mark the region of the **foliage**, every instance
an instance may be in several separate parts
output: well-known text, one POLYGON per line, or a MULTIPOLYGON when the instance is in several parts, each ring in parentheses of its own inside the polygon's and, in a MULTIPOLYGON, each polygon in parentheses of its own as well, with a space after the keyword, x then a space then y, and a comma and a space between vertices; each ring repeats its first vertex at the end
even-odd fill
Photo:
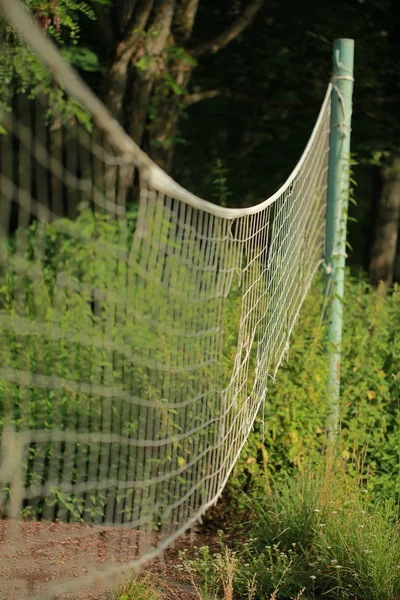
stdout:
POLYGON ((180 566, 181 571, 188 574, 193 586, 194 586, 200 599, 207 598, 211 600, 216 600, 222 586, 220 576, 218 569, 223 563, 223 558, 222 554, 213 554, 210 550, 208 546, 204 546, 199 549, 195 548, 196 552, 194 557, 189 558, 187 550, 180 551, 180 559, 182 563, 180 566))
POLYGON ((214 183, 215 189, 214 196, 217 202, 223 207, 227 207, 229 198, 232 194, 228 187, 227 178, 228 170, 224 163, 222 159, 218 158, 214 167, 212 171, 215 178, 214 183))
MULTIPOLYGON (((387 295, 383 287, 373 290, 363 278, 347 275, 346 284, 342 371, 341 430, 342 458, 353 468, 351 458, 364 449, 363 460, 358 466, 360 477, 368 478, 368 486, 373 491, 398 498, 400 489, 400 458, 396 440, 399 434, 398 376, 400 364, 399 286, 387 295)), ((40 317, 45 323, 58 322, 62 330, 75 332, 79 323, 80 335, 94 338, 108 318, 107 305, 92 295, 91 287, 111 293, 120 293, 125 270, 119 267, 116 253, 119 246, 131 247, 137 212, 129 213, 126 227, 120 229, 107 217, 84 210, 75 223, 63 218, 48 226, 44 232, 33 223, 24 259, 33 267, 38 245, 45 243, 43 285, 18 274, 11 259, 9 270, 3 274, 0 287, 0 309, 18 317, 33 319, 40 317), (56 286, 56 277, 66 277, 63 287, 56 286), (55 310, 55 293, 59 304, 55 310)), ((327 363, 324 347, 324 328, 321 322, 323 283, 317 281, 308 295, 292 340, 289 363, 281 367, 276 384, 269 389, 263 415, 259 415, 256 426, 240 456, 225 496, 242 503, 241 491, 251 492, 303 470, 309 461, 320 454, 326 444, 325 419, 326 415, 325 388, 327 363)), ((74 336, 59 342, 41 343, 36 335, 14 338, 12 334, 1 350, 3 364, 19 369, 29 365, 66 378, 94 380, 100 376, 93 368, 93 351, 90 346, 74 345, 74 336), (55 354, 59 357, 56 365, 52 359, 55 354)), ((101 424, 103 408, 98 413, 92 400, 66 390, 62 394, 38 389, 27 396, 22 387, 16 396, 16 386, 1 386, 0 397, 11 393, 15 399, 15 421, 22 427, 29 416, 29 427, 51 428, 54 420, 61 419, 61 427, 75 427, 75 415, 89 407, 88 421, 94 429, 101 424), (57 409, 54 403, 55 396, 60 404, 57 409)), ((127 338, 135 340, 135 347, 167 364, 174 358, 164 330, 168 324, 168 304, 163 292, 157 289, 151 296, 158 299, 152 307, 139 295, 140 286, 135 293, 142 319, 130 321, 123 331, 118 324, 112 334, 115 345, 126 349, 127 338), (163 315, 164 329, 156 330, 148 325, 160 309, 163 315)), ((113 364, 116 385, 132 371, 131 392, 143 398, 158 400, 162 398, 162 376, 150 379, 148 371, 141 367, 126 367, 125 372, 117 365, 125 364, 125 358, 99 348, 96 360, 105 367, 113 364)), ((236 354, 237 336, 241 313, 241 291, 233 285, 225 303, 224 318, 225 323, 223 377, 229 382, 236 354)), ((139 425, 134 413, 127 417, 123 408, 115 405, 113 411, 123 411, 113 424, 134 435, 139 425)), ((73 499, 54 490, 54 500, 76 515, 83 513, 82 498, 73 499)), ((87 510, 92 514, 102 514, 106 499, 98 495, 87 510)), ((188 312, 191 306, 182 306, 182 320, 190 314, 193 324, 201 315, 188 312)), ((186 382, 188 393, 193 395, 198 384, 189 377, 186 382)), ((183 466, 190 453, 190 448, 183 448, 179 459, 183 466)), ((163 427, 169 427, 175 416, 167 411, 163 427)), ((171 395, 182 382, 178 377, 171 380, 171 395)), ((211 382, 206 366, 200 375, 211 382)), ((254 379, 250 375, 248 384, 250 390, 254 379)), ((10 246, 19 244, 17 235, 10 246)), ((79 474, 79 478, 85 477, 86 471, 79 474)))
MULTIPOLYGON (((187 550, 180 552, 180 558, 181 564, 179 567, 184 574, 189 576, 189 579, 196 593, 198 600, 219 600, 221 597, 224 600, 233 600, 235 596, 236 579, 240 573, 241 563, 236 552, 224 545, 221 538, 220 543, 221 547, 221 551, 216 553, 212 553, 207 545, 200 548, 194 547, 195 552, 189 558, 187 550)), ((254 600, 256 591, 253 578, 247 585, 247 596, 248 600, 254 600)))
POLYGON ((273 485, 271 493, 250 502, 252 504, 257 541, 253 546, 262 552, 265 544, 277 543, 283 553, 295 552, 296 557, 293 561, 293 576, 297 586, 306 586, 307 592, 313 597, 322 595, 328 598, 372 598, 393 599, 400 594, 398 570, 400 564, 398 507, 393 500, 371 499, 366 488, 360 487, 345 465, 340 460, 335 463, 325 457, 324 462, 315 463, 303 472, 273 485))
MULTIPOLYGON (((141 439, 146 431, 147 420, 156 419, 158 437, 169 439, 180 433, 188 420, 198 426, 191 436, 167 445, 165 451, 151 461, 163 472, 170 472, 173 464, 179 484, 171 494, 183 494, 191 484, 190 478, 178 477, 193 457, 194 449, 201 455, 218 424, 215 406, 219 399, 218 395, 208 394, 206 402, 186 404, 185 399, 202 397, 204 390, 215 389, 217 372, 211 360, 205 361, 203 341, 199 335, 186 335, 184 348, 197 366, 195 374, 181 367, 181 356, 177 351, 182 343, 181 332, 198 333, 204 326, 203 305, 190 300, 199 296, 198 281, 177 252, 165 252, 165 258, 153 265, 154 278, 145 278, 141 257, 154 257, 154 241, 175 250, 175 237, 170 235, 171 220, 159 210, 145 224, 155 235, 133 237, 137 215, 136 205, 121 222, 108 215, 83 209, 76 221, 58 219, 51 223, 33 222, 28 232, 19 229, 4 248, 8 255, 0 279, 0 313, 7 325, 2 335, 0 356, 3 367, 54 378, 59 382, 54 385, 20 386, 16 383, 0 379, 0 413, 9 417, 18 430, 57 430, 100 434, 105 426, 113 433, 141 439), (108 396, 98 391, 99 385, 107 391, 110 386, 125 393, 108 396), (165 285, 162 274, 170 273, 169 286, 165 285), (165 383, 165 369, 170 369, 167 389, 165 383), (139 400, 149 403, 149 409, 143 410, 139 400), (182 280, 186 282, 184 294, 180 288, 182 280)), ((87 482, 91 469, 97 469, 98 452, 91 442, 65 443, 57 460, 55 453, 60 452, 54 444, 32 444, 24 468, 27 474, 26 486, 51 482, 51 495, 46 504, 75 521, 90 518, 100 522, 113 499, 126 520, 131 520, 134 509, 144 511, 151 499, 142 499, 131 506, 135 488, 72 495, 58 488, 65 478, 73 484, 87 482)), ((133 450, 121 457, 117 443, 107 450, 113 458, 102 477, 111 479, 125 468, 127 460, 134 461, 133 450)), ((44 507, 42 500, 31 512, 38 517, 43 516, 44 507)), ((201 279, 207 291, 206 278, 215 276, 209 269, 201 279)), ((206 300, 213 315, 212 303, 221 301, 216 297, 206 300)), ((155 514, 153 526, 157 529, 159 516, 155 514)), ((193 251, 193 261, 200 250, 197 246, 193 251)), ((207 356, 213 359, 212 348, 207 356)))
MULTIPOLYGON (((46 96, 49 108, 48 118, 61 118, 65 121, 75 118, 88 127, 90 126, 90 117, 82 107, 73 99, 68 97, 59 85, 54 85, 54 81, 51 73, 35 53, 29 48, 3 15, 0 19, 1 56, 0 63, 0 113, 9 110, 13 93, 28 94, 30 98, 46 96)), ((82 42, 80 33, 82 17, 94 21, 96 15, 87 0, 59 0, 55 2, 48 0, 24 0, 39 26, 59 47, 65 60, 83 72, 99 70, 100 66, 96 54, 82 42)), ((96 2, 104 4, 106 0, 95 0, 96 2)))
POLYGON ((142 578, 133 578, 123 584, 121 584, 117 592, 112 596, 112 600, 159 600, 161 597, 159 593, 151 582, 150 577, 147 576, 142 578))
MULTIPOLYGON (((316 0, 304 0, 300 5, 288 0, 269 0, 250 30, 246 31, 238 41, 214 56, 204 57, 193 75, 192 86, 194 91, 216 90, 220 94, 189 107, 188 118, 180 124, 181 134, 189 141, 186 148, 177 147, 174 168, 177 180, 202 197, 211 199, 214 188, 212 169, 218 157, 222 157, 229 171, 231 195, 228 206, 251 206, 275 192, 290 174, 299 159, 312 130, 330 78, 332 59, 332 43, 335 38, 346 37, 355 39, 355 79, 351 145, 360 160, 355 170, 359 186, 356 192, 357 206, 351 206, 350 216, 357 218, 358 224, 349 224, 349 240, 354 250, 349 255, 350 265, 367 268, 375 223, 375 213, 379 189, 377 165, 397 152, 400 137, 398 113, 400 50, 396 0, 337 1, 337 11, 316 0)), ((229 0, 221 0, 211 8, 200 4, 198 18, 199 35, 222 26, 234 4, 229 0)))
POLYGON ((248 499, 252 517, 242 530, 241 540, 233 543, 233 550, 213 554, 207 547, 196 551, 194 558, 190 559, 184 553, 183 562, 201 592, 200 598, 216 598, 222 587, 221 564, 227 564, 226 555, 233 566, 232 584, 233 590, 232 598, 243 600, 248 597, 248 590, 252 589, 252 599, 263 600, 270 597, 284 599, 304 597, 311 598, 349 598, 387 600, 398 598, 400 593, 400 535, 399 508, 393 500, 372 499, 366 489, 359 486, 341 462, 326 458, 311 465, 302 473, 274 483, 271 490, 248 499))
MULTIPOLYGON (((133 136, 137 130, 146 131, 141 144, 156 158, 172 152, 176 145, 175 173, 178 180, 202 197, 212 198, 214 186, 213 166, 220 156, 231 174, 229 205, 248 205, 260 201, 276 190, 293 168, 310 134, 330 76, 332 40, 343 35, 356 39, 355 90, 352 135, 352 146, 359 156, 357 175, 360 185, 357 195, 358 207, 351 208, 351 216, 358 217, 359 225, 350 227, 351 243, 355 249, 350 258, 353 264, 366 263, 371 245, 370 239, 374 223, 375 170, 398 149, 399 125, 397 105, 399 94, 399 37, 396 0, 350 2, 340 0, 337 12, 313 0, 306 0, 300 8, 289 1, 271 1, 261 10, 251 27, 221 51, 199 58, 198 66, 190 51, 198 40, 225 31, 245 3, 221 0, 210 8, 205 1, 199 2, 193 33, 188 40, 182 40, 176 22, 182 7, 177 7, 174 25, 161 51, 150 49, 159 35, 159 27, 152 26, 153 16, 140 30, 123 96, 124 116, 121 120, 133 136), (210 91, 216 94, 204 95, 207 100, 184 106, 188 97, 210 91), (147 99, 141 99, 151 75, 158 79, 147 99), (129 129, 132 118, 140 120, 140 127, 129 129), (168 125, 175 116, 179 121, 177 127, 168 125), (269 43, 265 44, 266 31, 269 43)), ((105 89, 104 76, 109 70, 111 58, 118 55, 117 44, 137 26, 135 10, 131 15, 120 2, 113 2, 104 14, 110 42, 104 43, 105 34, 100 19, 94 24, 92 20, 94 14, 87 0, 61 0, 57 2, 28 0, 37 12, 38 18, 71 62, 79 68, 97 91, 105 89)), ((14 84, 29 91, 41 86, 49 89, 42 68, 22 53, 16 38, 14 43, 15 64, 11 66, 15 77, 10 79, 9 52, 3 53, 1 64, 3 97, 14 84)), ((63 107, 64 95, 51 99, 54 106, 63 107)), ((66 118, 74 117, 77 105, 68 107, 66 118)))
MULTIPOLYGON (((396 285, 389 295, 382 286, 375 290, 361 276, 353 276, 347 273, 346 280, 341 376, 341 444, 343 459, 351 464, 351 457, 362 455, 362 462, 358 465, 360 476, 369 477, 369 488, 390 497, 400 497, 400 459, 397 441, 400 434, 398 377, 400 368, 399 324, 400 288, 396 285)), ((229 485, 229 494, 240 501, 241 490, 253 490, 271 480, 277 481, 304 469, 309 460, 319 455, 326 443, 325 419, 327 411, 325 389, 327 362, 324 347, 324 328, 321 324, 323 296, 322 283, 316 283, 308 295, 291 341, 289 362, 281 366, 276 382, 268 391, 264 414, 259 416, 255 429, 241 455, 229 485)))

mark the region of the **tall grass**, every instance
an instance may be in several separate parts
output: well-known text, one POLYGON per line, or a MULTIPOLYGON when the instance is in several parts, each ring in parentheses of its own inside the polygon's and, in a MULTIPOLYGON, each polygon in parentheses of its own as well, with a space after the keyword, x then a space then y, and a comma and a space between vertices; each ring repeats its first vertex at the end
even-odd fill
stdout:
POLYGON ((110 600, 161 600, 162 597, 160 592, 159 592, 149 576, 141 578, 136 577, 128 580, 119 586, 118 590, 112 596, 110 600))
MULTIPOLYGON (((400 498, 400 452, 399 448, 400 426, 399 380, 400 374, 400 285, 388 291, 382 286, 373 289, 365 280, 363 274, 351 275, 348 271, 346 278, 341 373, 340 419, 341 455, 355 475, 367 479, 369 490, 389 497, 400 498)), ((223 506, 236 506, 235 500, 241 502, 241 490, 254 491, 265 482, 265 476, 271 481, 283 480, 305 469, 307 464, 319 456, 327 443, 326 428, 327 405, 325 387, 328 360, 324 348, 324 327, 321 321, 324 293, 323 288, 317 281, 307 297, 291 340, 289 361, 281 366, 275 384, 269 387, 263 414, 259 415, 254 432, 250 436, 229 483, 229 493, 223 506)))
MULTIPOLYGON (((233 584, 232 598, 239 600, 245 598, 251 585, 254 600, 264 600, 268 598, 288 599, 303 596, 307 598, 374 600, 398 600, 400 596, 400 530, 399 507, 394 500, 374 497, 356 481, 343 461, 326 458, 318 464, 310 465, 301 473, 277 482, 256 497, 246 498, 251 516, 242 531, 239 543, 233 543, 229 561, 234 565, 232 578, 233 584)), ((223 589, 218 574, 224 551, 214 557, 207 548, 202 548, 189 565, 196 571, 196 579, 215 586, 220 593, 223 589)))

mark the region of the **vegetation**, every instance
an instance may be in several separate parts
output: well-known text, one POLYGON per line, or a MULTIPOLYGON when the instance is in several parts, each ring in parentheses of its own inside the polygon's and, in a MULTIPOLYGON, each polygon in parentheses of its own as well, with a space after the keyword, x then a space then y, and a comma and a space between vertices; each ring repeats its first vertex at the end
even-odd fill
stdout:
POLYGON ((180 553, 180 569, 184 577, 192 584, 194 597, 200 600, 235 600, 320 599, 395 600, 400 597, 400 531, 399 506, 394 500, 373 494, 356 479, 343 461, 328 455, 306 467, 303 471, 276 482, 270 487, 265 479, 263 489, 245 498, 248 519, 228 542, 220 531, 220 551, 212 552, 208 546, 186 550, 180 553))
POLYGON ((321 288, 316 284, 306 302, 292 342, 290 361, 280 369, 277 382, 270 392, 265 411, 265 438, 261 437, 261 414, 257 427, 244 450, 219 507, 208 519, 209 526, 214 522, 223 522, 227 533, 233 528, 235 541, 226 546, 221 540, 221 551, 215 554, 207 547, 182 553, 182 571, 193 585, 199 600, 226 598, 232 600, 279 598, 334 598, 394 600, 400 597, 400 532, 399 509, 400 459, 397 445, 400 423, 399 415, 398 376, 400 364, 399 333, 396 328, 399 312, 399 286, 389 296, 382 285, 377 289, 371 288, 362 277, 347 275, 345 333, 343 347, 343 380, 341 437, 336 458, 327 454, 324 427, 325 414, 323 329, 320 322, 321 288))
MULTIPOLYGON (((357 276, 347 273, 346 282, 342 375, 341 437, 338 462, 327 469, 325 423, 326 408, 325 395, 326 362, 322 316, 324 301, 323 283, 317 279, 307 298, 292 341, 290 361, 281 368, 275 386, 271 386, 265 408, 239 460, 218 510, 210 515, 237 529, 237 513, 247 519, 248 525, 240 528, 241 547, 225 548, 216 556, 205 548, 195 557, 184 557, 184 568, 200 599, 224 596, 229 600, 276 598, 367 598, 372 589, 377 599, 392 600, 398 597, 398 505, 400 481, 398 378, 400 363, 399 307, 400 289, 396 283, 389 293, 384 284, 375 288, 366 282, 362 273, 357 276)), ((0 307, 15 319, 40 315, 53 327, 56 317, 63 332, 87 333, 91 338, 107 324, 107 303, 78 287, 82 284, 117 293, 125 275, 119 269, 118 251, 131 246, 137 218, 134 208, 123 223, 84 209, 76 221, 61 218, 45 228, 35 221, 26 235, 19 229, 9 241, 7 267, 1 274, 0 307), (43 280, 39 284, 28 275, 20 278, 21 264, 13 261, 16 248, 30 270, 37 263, 39 246, 44 250, 43 280), (66 279, 65 293, 54 283, 61 273, 66 279)), ((100 404, 88 394, 78 395, 67 387, 61 395, 38 387, 28 391, 19 385, 2 382, 0 395, 3 402, 12 397, 14 420, 17 427, 74 429, 88 425, 91 432, 100 431, 107 410, 114 414, 111 427, 114 432, 138 423, 137 415, 121 412, 118 403, 100 404)), ((118 365, 118 358, 104 348, 96 351, 67 337, 45 343, 30 332, 11 332, 1 347, 2 365, 30 370, 41 361, 49 374, 58 373, 66 379, 96 377, 95 365, 118 365)), ((57 517, 102 522, 109 502, 114 502, 112 489, 93 496, 67 495, 55 488, 50 502, 57 517)), ((132 322, 128 331, 115 330, 113 338, 119 348, 130 338, 145 352, 157 357, 161 333, 143 326, 144 321, 132 322)), ((226 331, 225 376, 230 377, 235 354, 240 306, 238 291, 233 288, 224 313, 226 331)), ((72 445, 65 450, 60 466, 60 478, 70 463, 72 484, 86 481, 89 465, 79 460, 89 449, 86 444, 72 445)), ((27 466, 28 484, 46 483, 46 469, 38 477, 33 465, 48 464, 53 448, 32 445, 27 466)), ((146 371, 137 368, 130 374, 131 388, 148 400, 161 398, 161 381, 145 387, 146 371)), ((152 597, 159 593, 148 580, 133 580, 120 592, 121 600, 152 597)), ((39 518, 46 512, 43 501, 24 508, 30 518, 39 518)), ((216 183, 227 197, 225 174, 218 163, 216 183)), ((131 516, 126 510, 130 497, 119 496, 117 505, 128 520, 131 516)), ((153 307, 143 305, 142 318, 161 308, 155 299, 153 307)), ((115 381, 128 373, 115 371, 115 381)), ((163 222, 152 224, 162 232, 163 222)), ((122 467, 117 461, 111 474, 122 467)), ((164 347, 159 359, 166 360, 164 347)), ((157 292, 161 305, 166 300, 157 292)))
MULTIPOLYGON (((218 506, 207 514, 206 525, 235 532, 236 544, 227 535, 218 554, 206 547, 182 555, 182 569, 200 600, 332 599, 400 600, 400 402, 399 393, 400 349, 399 225, 400 219, 399 136, 400 39, 395 0, 340 0, 334 7, 315 1, 218 0, 211 8, 205 0, 25 0, 37 23, 103 100, 124 128, 147 153, 188 188, 227 207, 252 205, 272 193, 291 171, 309 135, 329 79, 332 39, 347 35, 356 39, 356 75, 352 146, 358 157, 354 173, 359 183, 351 209, 349 263, 346 282, 341 374, 340 438, 335 457, 327 450, 325 385, 327 364, 323 321, 324 285, 318 275, 306 300, 291 343, 290 359, 280 370, 218 506)), ((201 316, 184 297, 171 312, 164 286, 150 283, 148 290, 134 284, 144 273, 128 262, 139 210, 132 165, 120 186, 128 199, 128 217, 124 223, 83 208, 75 220, 59 218, 46 227, 36 221, 23 228, 10 228, 8 241, 3 243, 0 276, 1 368, 30 375, 38 372, 65 382, 59 389, 0 378, 0 429, 6 412, 17 428, 99 433, 104 431, 134 437, 147 426, 146 413, 90 388, 90 383, 121 385, 159 411, 159 435, 179 432, 179 415, 165 406, 163 374, 152 375, 145 360, 171 365, 176 361, 177 342, 171 343, 182 319, 199 329, 201 316), (49 336, 43 342, 34 321, 39 317, 49 336), (90 389, 78 390, 70 382, 86 380, 90 389)), ((102 453, 100 442, 64 443, 59 461, 54 461, 55 445, 32 442, 25 457, 26 486, 53 485, 47 504, 40 496, 24 506, 23 516, 36 519, 46 516, 101 523, 112 509, 126 522, 132 520, 132 489, 120 494, 112 484, 105 492, 68 494, 60 484, 85 484, 91 476, 115 480, 127 463, 111 443, 105 472, 91 471, 90 452, 102 453)), ((15 95, 46 98, 47 150, 55 151, 66 168, 69 151, 62 151, 63 125, 78 121, 90 130, 91 116, 57 84, 4 18, 0 16, 0 123, 16 102, 15 95)), ((222 378, 229 382, 236 353, 241 297, 236 280, 224 305, 225 346, 222 378)), ((40 176, 30 181, 26 150, 10 136, 1 153, 2 167, 18 187, 40 187, 40 176), (21 162, 10 153, 20 149, 21 162)), ((194 397, 204 385, 213 388, 215 374, 205 365, 194 375, 169 376, 170 395, 194 397)), ((175 256, 167 218, 156 216, 147 220, 169 252, 165 262, 152 267, 190 277, 175 256)), ((149 577, 132 579, 115 594, 118 600, 158 600, 163 594, 149 577)), ((207 440, 200 434, 173 448, 180 468, 189 463, 193 452, 207 449, 207 440)), ((197 423, 216 410, 212 400, 200 411, 186 409, 185 418, 197 423)), ((149 466, 157 473, 170 469, 173 456, 165 454, 149 466)), ((173 499, 186 492, 190 483, 178 477, 173 499)), ((196 339, 184 347, 195 358, 203 355, 196 339)), ((253 384, 255 359, 252 354, 247 387, 253 384)), ((184 290, 188 296, 197 297, 195 281, 184 290)), ((63 188, 61 204, 75 202, 63 188)), ((150 526, 158 531, 161 518, 156 514, 150 526)), ((139 503, 144 513, 150 500, 143 495, 139 503)), ((32 119, 29 110, 21 118, 32 119)))
MULTIPOLYGON (((345 316, 342 363, 341 433, 336 460, 332 461, 326 453, 327 443, 324 427, 326 411, 325 391, 326 359, 323 346, 324 332, 320 318, 323 299, 319 285, 314 287, 305 304, 291 344, 290 359, 280 370, 276 383, 270 390, 265 409, 240 458, 218 510, 209 516, 208 523, 220 522, 228 533, 234 527, 235 538, 242 532, 241 542, 232 546, 235 558, 234 599, 246 598, 246 586, 254 585, 254 598, 295 598, 299 593, 305 598, 395 599, 400 597, 399 510, 400 459, 397 442, 399 438, 399 408, 398 381, 400 366, 399 333, 397 326, 400 307, 398 285, 389 294, 382 283, 377 289, 367 284, 363 275, 353 276, 347 273, 345 299, 345 316)), ((196 569, 197 577, 207 572, 203 564, 205 555, 215 583, 214 594, 220 594, 221 586, 217 566, 219 559, 204 550, 189 564, 196 569)))
POLYGON ((320 283, 314 286, 305 304, 291 344, 290 360, 280 370, 276 384, 270 389, 264 416, 260 415, 256 428, 244 449, 219 506, 207 518, 207 526, 215 529, 215 523, 223 523, 227 537, 221 536, 221 551, 216 553, 205 547, 186 551, 181 556, 183 574, 193 586, 199 600, 219 599, 252 600, 303 598, 395 600, 400 597, 400 533, 399 510, 400 460, 397 442, 400 428, 398 386, 400 359, 398 323, 400 290, 397 285, 389 295, 382 284, 376 289, 367 284, 363 276, 352 276, 347 273, 342 373, 343 380, 341 435, 336 458, 328 455, 324 428, 326 409, 324 393, 326 363, 323 345, 324 330, 321 324, 322 293, 320 283))
POLYGON ((273 485, 272 489, 264 488, 264 493, 248 499, 251 519, 242 528, 242 540, 232 551, 224 547, 220 554, 212 555, 207 547, 202 548, 190 559, 183 555, 183 564, 196 584, 201 600, 209 598, 227 598, 244 599, 249 597, 259 600, 267 598, 340 598, 392 600, 400 596, 400 527, 398 506, 393 500, 372 498, 366 488, 359 487, 339 462, 335 465, 327 460, 273 485), (232 591, 231 596, 223 595, 228 572, 232 591))
POLYGON ((113 594, 112 600, 160 600, 161 596, 151 581, 150 577, 146 577, 142 578, 134 578, 121 585, 115 594, 113 594))
MULTIPOLYGON (((352 276, 348 271, 346 281, 341 376, 341 450, 343 460, 357 465, 360 476, 375 475, 369 481, 370 489, 399 500, 400 470, 400 459, 396 440, 400 434, 399 403, 400 336, 399 325, 400 290, 397 284, 389 295, 382 283, 377 289, 367 283, 363 275, 352 276)), ((301 318, 291 342, 289 361, 281 367, 275 385, 270 387, 264 413, 265 425, 262 439, 261 417, 242 455, 230 484, 230 493, 235 497, 244 489, 250 489, 265 475, 274 482, 296 470, 302 470, 306 462, 321 453, 327 442, 324 427, 326 411, 325 388, 327 362, 324 350, 324 329, 320 321, 324 295, 320 285, 316 285, 306 299, 301 318)))
MULTIPOLYGON (((75 221, 60 219, 47 226, 38 222, 31 224, 26 238, 24 231, 18 230, 4 249, 7 254, 7 265, 0 280, 0 310, 5 324, 0 351, 3 368, 43 374, 58 381, 55 385, 24 387, 17 381, 0 380, 0 428, 6 414, 18 430, 59 430, 67 432, 112 433, 143 441, 146 419, 157 421, 159 439, 169 439, 181 431, 182 414, 170 403, 180 397, 183 385, 187 395, 182 399, 193 398, 214 384, 215 372, 206 364, 197 370, 195 379, 190 371, 177 368, 175 331, 186 331, 184 324, 189 318, 195 333, 201 329, 203 315, 189 300, 197 294, 196 282, 188 285, 184 295, 174 296, 173 304, 159 277, 144 284, 140 263, 126 259, 132 247, 137 214, 133 209, 121 223, 110 216, 84 209, 75 221), (164 371, 150 368, 149 360, 177 371, 170 376, 169 396, 165 398, 164 371), (95 390, 101 381, 123 390, 124 394, 103 395, 95 390), (38 246, 43 249, 43 260, 37 256, 38 246), (87 392, 80 390, 80 382, 86 382, 87 392), (41 276, 31 277, 36 265, 41 276), (143 401, 148 403, 149 409, 141 409, 143 401), (132 303, 126 306, 127 295, 132 303)), ((125 519, 131 519, 134 489, 118 491, 112 487, 103 493, 69 494, 61 491, 60 485, 67 480, 74 484, 87 482, 93 470, 104 468, 103 478, 113 479, 126 468, 126 461, 145 461, 137 448, 120 457, 119 443, 109 445, 110 465, 102 463, 100 446, 89 442, 65 443, 58 467, 54 457, 58 445, 51 443, 31 444, 25 467, 27 486, 51 483, 52 492, 46 503, 56 507, 53 514, 73 520, 102 520, 117 498, 117 512, 125 519)), ((180 443, 168 444, 167 451, 151 459, 162 472, 183 466, 191 460, 194 444, 199 454, 205 446, 204 428, 200 427, 198 433, 180 443), (172 448, 179 450, 179 458, 171 456, 172 448)), ((170 270, 172 291, 177 290, 177 273, 188 282, 190 277, 178 257, 170 253, 156 268, 170 270)), ((217 398, 207 403, 184 407, 184 417, 200 423, 207 422, 217 398)), ((170 223, 160 210, 148 224, 158 232, 157 242, 173 247, 174 241, 168 238, 170 223)), ((197 363, 204 360, 200 343, 196 336, 187 348, 197 363)), ((41 501, 29 510, 32 517, 41 518, 46 511, 45 503, 41 501)), ((184 494, 189 483, 180 477, 176 495, 184 494)), ((152 248, 144 243, 137 251, 144 254, 152 248)), ((136 503, 144 512, 146 499, 136 503)), ((212 435, 213 423, 206 430, 212 435)), ((153 527, 159 525, 157 515, 153 527)))
MULTIPOLYGON (((68 98, 60 86, 54 86, 52 77, 40 58, 30 50, 1 13, 0 22, 1 59, 0 64, 0 121, 2 120, 4 111, 10 111, 14 93, 28 94, 31 99, 41 96, 46 96, 49 104, 49 119, 61 118, 66 121, 76 118, 87 127, 91 125, 90 116, 73 98, 68 98)), ((98 58, 94 52, 81 38, 81 21, 82 17, 91 21, 95 20, 95 12, 89 3, 81 0, 57 0, 56 2, 47 0, 24 0, 36 22, 58 46, 65 60, 81 71, 86 73, 101 70, 98 58)), ((109 0, 94 0, 93 4, 107 4, 109 0)))

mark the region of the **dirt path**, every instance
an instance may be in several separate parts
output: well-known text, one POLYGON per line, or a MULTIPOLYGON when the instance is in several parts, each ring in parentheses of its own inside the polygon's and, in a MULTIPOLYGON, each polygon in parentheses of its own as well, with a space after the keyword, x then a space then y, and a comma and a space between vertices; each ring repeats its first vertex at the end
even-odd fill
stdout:
MULTIPOLYGON (((104 532, 86 525, 58 523, 21 523, 20 544, 11 546, 8 542, 9 536, 9 524, 5 521, 0 521, 0 600, 24 600, 37 594, 42 593, 69 580, 76 580, 96 569, 103 573, 109 566, 121 564, 134 559, 137 554, 138 532, 132 531, 108 530, 104 532)), ((194 600, 196 596, 178 566, 180 549, 210 544, 213 540, 209 536, 197 534, 183 536, 172 550, 165 553, 162 561, 155 561, 145 568, 151 579, 161 591, 165 600, 194 600)), ((96 585, 80 589, 78 593, 59 595, 57 600, 109 600, 120 580, 108 578, 106 582, 97 581, 96 585)))

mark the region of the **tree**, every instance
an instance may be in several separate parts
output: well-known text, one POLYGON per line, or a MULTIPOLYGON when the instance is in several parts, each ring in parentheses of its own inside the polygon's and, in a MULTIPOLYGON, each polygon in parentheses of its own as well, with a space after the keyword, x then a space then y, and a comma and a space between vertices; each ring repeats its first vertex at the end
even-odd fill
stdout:
POLYGON ((378 208, 377 222, 375 232, 375 240, 373 245, 369 270, 371 281, 374 285, 378 285, 380 281, 384 281, 387 285, 391 285, 393 281, 393 271, 397 248, 400 218, 400 156, 394 156, 392 163, 389 167, 382 169, 382 191, 380 195, 380 200, 378 208))
POLYGON ((124 126, 133 139, 161 166, 168 172, 171 168, 174 147, 179 140, 177 133, 178 121, 188 103, 188 89, 193 73, 203 55, 217 53, 240 35, 252 22, 265 0, 248 0, 241 12, 227 24, 224 30, 206 41, 197 41, 193 36, 196 17, 201 0, 128 0, 124 3, 115 1, 110 8, 93 5, 108 46, 112 49, 110 66, 103 87, 103 96, 106 104, 114 115, 124 126))
POLYGON ((199 88, 198 99, 205 101, 191 104, 188 113, 191 117, 181 123, 182 135, 192 143, 186 147, 177 147, 175 177, 202 197, 211 197, 213 186, 211 172, 219 157, 223 157, 228 173, 228 186, 233 193, 229 203, 253 204, 262 200, 277 189, 290 173, 300 156, 310 134, 329 81, 333 39, 340 37, 355 38, 355 81, 351 147, 358 163, 354 175, 358 185, 355 191, 357 205, 350 206, 349 241, 354 250, 350 255, 351 264, 369 269, 373 239, 379 237, 374 206, 378 207, 381 197, 375 196, 372 187, 372 176, 377 169, 382 173, 399 153, 400 123, 398 116, 400 100, 400 36, 396 0, 339 1, 337 11, 332 11, 330 4, 309 0, 299 3, 272 0, 260 12, 251 29, 243 34, 237 44, 230 46, 212 60, 205 58, 194 73, 192 85, 199 88))
MULTIPOLYGON (((175 146, 179 142, 178 123, 188 105, 193 101, 188 91, 192 75, 202 57, 208 54, 216 54, 239 36, 252 22, 265 0, 242 0, 236 0, 236 9, 225 17, 222 28, 205 41, 194 34, 195 21, 199 6, 204 0, 59 0, 25 0, 39 25, 58 44, 66 59, 82 71, 115 117, 124 127, 130 136, 165 170, 170 171, 175 146), (82 44, 81 35, 83 31, 86 45, 82 44)), ((6 62, 7 77, 3 78, 4 102, 9 101, 9 83, 13 79, 14 89, 36 95, 40 92, 47 93, 52 108, 67 117, 75 116, 84 121, 85 114, 73 100, 67 99, 58 86, 55 94, 50 74, 45 75, 41 63, 18 38, 7 24, 5 30, 9 58, 6 62), (37 72, 41 68, 43 72, 38 79, 37 72)), ((133 183, 133 164, 131 170, 125 169, 123 188, 128 189, 133 183)))
MULTIPOLYGON (((10 104, 14 94, 29 94, 30 98, 34 98, 39 95, 47 97, 49 108, 53 115, 61 116, 65 120, 76 118, 87 126, 90 122, 90 118, 78 103, 71 98, 67 98, 60 87, 53 85, 52 77, 38 56, 29 49, 16 33, 0 11, 0 36, 1 48, 0 71, 0 112, 10 110, 10 104)), ((24 0, 36 22, 46 34, 50 36, 58 46, 64 58, 76 68, 84 72, 98 71, 100 67, 96 54, 86 45, 81 41, 81 21, 82 17, 92 21, 96 19, 95 13, 89 4, 83 1, 75 0, 24 0)), ((102 4, 109 0, 93 0, 93 5, 102 4)))

